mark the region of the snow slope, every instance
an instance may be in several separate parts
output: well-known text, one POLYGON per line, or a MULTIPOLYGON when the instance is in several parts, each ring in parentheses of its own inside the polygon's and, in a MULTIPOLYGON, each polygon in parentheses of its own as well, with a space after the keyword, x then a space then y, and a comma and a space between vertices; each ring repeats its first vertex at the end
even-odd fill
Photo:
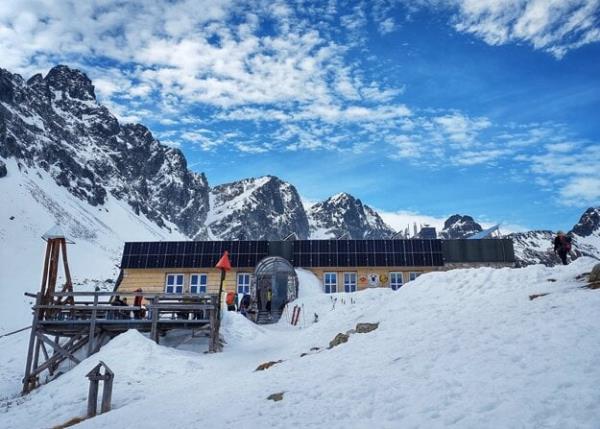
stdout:
MULTIPOLYGON (((112 411, 82 423, 77 427, 213 428, 304 427, 353 428, 446 427, 472 428, 491 427, 598 428, 600 367, 597 362, 600 292, 581 288, 584 283, 576 277, 590 269, 596 261, 583 257, 568 266, 546 267, 537 265, 519 269, 474 269, 425 274, 396 292, 385 289, 374 289, 352 294, 326 295, 318 292, 314 278, 300 271, 301 288, 309 283, 307 290, 295 304, 303 305, 307 314, 319 313, 319 323, 312 323, 312 316, 293 327, 283 321, 273 326, 257 326, 238 315, 227 312, 222 327, 227 344, 223 353, 208 355, 188 344, 185 350, 156 345, 134 330, 121 336, 63 376, 22 399, 0 402, 0 428, 49 427, 85 413, 87 385, 84 374, 101 359, 116 372, 112 411), (357 322, 380 322, 379 329, 367 334, 352 334, 348 342, 332 349, 324 348, 336 334, 353 328, 357 322), (265 371, 253 371, 262 362, 280 359, 284 361, 265 371), (283 400, 275 402, 266 399, 271 393, 284 392, 283 400), (529 295, 541 293, 550 294, 530 301, 529 295)), ((0 337, 0 366, 11 355, 0 337)), ((18 391, 19 385, 5 386, 4 397, 18 391)))
POLYGON ((75 244, 68 245, 68 258, 75 288, 90 287, 106 280, 116 280, 123 242, 137 240, 187 240, 181 233, 170 232, 141 216, 135 215, 129 206, 109 195, 105 204, 95 207, 69 193, 66 188, 59 186, 44 170, 32 168, 20 170, 14 159, 7 159, 8 175, 0 179, 0 193, 2 200, 0 207, 0 262, 0 334, 23 327, 31 322, 30 299, 23 296, 25 291, 34 292, 39 290, 46 243, 40 237, 57 223, 75 244))

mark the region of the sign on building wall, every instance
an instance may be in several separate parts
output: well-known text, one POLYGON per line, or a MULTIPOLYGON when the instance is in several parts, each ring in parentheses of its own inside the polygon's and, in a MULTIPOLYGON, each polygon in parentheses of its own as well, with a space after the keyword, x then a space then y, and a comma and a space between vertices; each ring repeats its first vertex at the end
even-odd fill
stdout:
POLYGON ((378 287, 380 284, 380 279, 379 274, 375 273, 369 273, 367 276, 368 280, 368 283, 369 287, 378 287))

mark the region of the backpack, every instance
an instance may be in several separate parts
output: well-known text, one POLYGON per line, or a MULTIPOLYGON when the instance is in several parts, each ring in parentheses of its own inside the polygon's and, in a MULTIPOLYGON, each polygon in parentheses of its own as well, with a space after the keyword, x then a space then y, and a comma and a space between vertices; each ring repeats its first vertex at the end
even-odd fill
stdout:
POLYGON ((562 244, 564 249, 568 252, 572 251, 571 250, 571 238, 567 236, 564 236, 562 240, 562 244))
POLYGON ((226 304, 229 306, 234 305, 235 297, 235 293, 233 292, 228 292, 226 296, 226 304))

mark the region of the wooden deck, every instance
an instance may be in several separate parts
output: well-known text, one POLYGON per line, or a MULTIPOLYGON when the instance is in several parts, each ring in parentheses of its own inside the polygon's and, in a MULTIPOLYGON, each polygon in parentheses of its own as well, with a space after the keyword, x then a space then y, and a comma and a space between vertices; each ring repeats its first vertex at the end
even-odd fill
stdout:
POLYGON ((87 347, 85 356, 89 356, 99 350, 102 345, 111 338, 130 329, 151 333, 149 337, 158 343, 160 336, 171 330, 182 329, 193 330, 198 333, 202 333, 209 338, 209 352, 219 351, 219 324, 217 318, 217 295, 196 295, 152 294, 140 292, 57 292, 49 299, 40 293, 25 295, 36 298, 36 303, 33 307, 33 318, 25 374, 23 381, 23 393, 29 392, 39 384, 41 374, 47 371, 49 378, 53 376, 60 363, 68 359, 76 364, 80 362, 81 354, 79 350, 87 347), (135 297, 143 297, 146 304, 141 306, 125 305, 114 305, 116 295, 134 302, 135 297))

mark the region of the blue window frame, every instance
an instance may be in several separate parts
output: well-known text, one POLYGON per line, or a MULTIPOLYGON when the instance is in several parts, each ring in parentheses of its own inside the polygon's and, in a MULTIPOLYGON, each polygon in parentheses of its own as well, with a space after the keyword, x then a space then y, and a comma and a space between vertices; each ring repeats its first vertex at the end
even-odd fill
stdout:
POLYGON ((167 274, 166 281, 165 289, 165 293, 169 293, 182 294, 183 292, 184 278, 184 274, 167 274))
POLYGON ((336 293, 337 291, 337 273, 335 272, 328 272, 324 273, 324 285, 325 293, 336 293))
POLYGON ((419 272, 410 272, 409 275, 409 281, 413 281, 414 280, 419 276, 422 274, 419 272))
POLYGON ((354 272, 348 272, 344 273, 344 291, 347 292, 356 292, 357 288, 357 274, 354 272))
POLYGON ((249 294, 250 292, 250 273, 238 273, 237 276, 237 293, 240 294, 249 294))
POLYGON ((390 272, 389 277, 389 282, 390 286, 393 290, 397 290, 401 288, 403 285, 403 276, 402 272, 390 272))
POLYGON ((203 294, 207 292, 207 274, 200 273, 196 274, 190 274, 190 294, 203 294))

